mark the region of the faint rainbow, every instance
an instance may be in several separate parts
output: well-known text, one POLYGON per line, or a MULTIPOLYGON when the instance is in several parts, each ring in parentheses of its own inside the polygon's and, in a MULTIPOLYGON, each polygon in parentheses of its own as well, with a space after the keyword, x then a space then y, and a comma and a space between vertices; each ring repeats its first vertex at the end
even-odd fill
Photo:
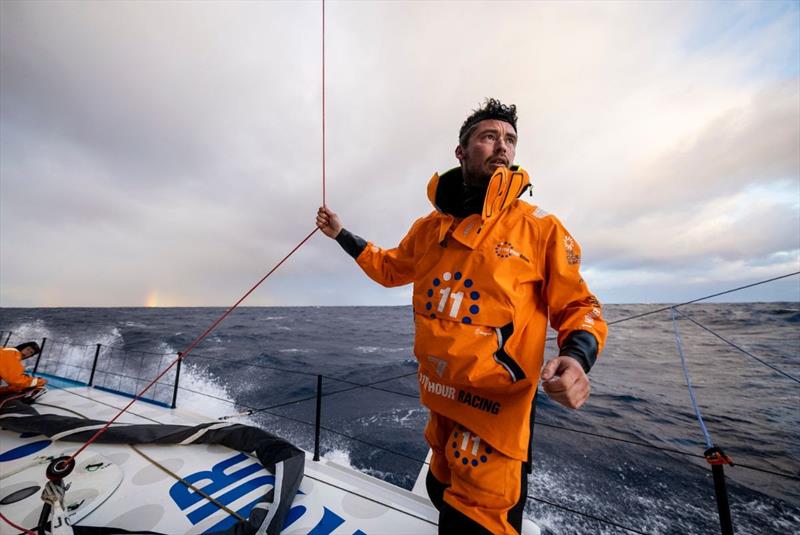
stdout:
POLYGON ((145 307, 156 307, 160 306, 158 293, 156 290, 152 290, 147 293, 145 300, 145 307))

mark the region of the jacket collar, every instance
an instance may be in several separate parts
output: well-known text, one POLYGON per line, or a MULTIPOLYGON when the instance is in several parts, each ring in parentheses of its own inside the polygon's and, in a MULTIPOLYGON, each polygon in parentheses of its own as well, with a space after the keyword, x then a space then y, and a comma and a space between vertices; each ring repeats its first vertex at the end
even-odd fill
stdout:
MULTIPOLYGON (((440 175, 436 172, 428 183, 427 194, 430 201, 438 211, 458 217, 465 217, 476 212, 481 200, 476 204, 472 197, 470 189, 465 187, 460 167, 456 167, 440 175)), ((493 175, 483 196, 481 218, 485 221, 497 216, 509 206, 526 190, 530 187, 530 180, 527 172, 518 165, 510 168, 498 168, 493 175)))

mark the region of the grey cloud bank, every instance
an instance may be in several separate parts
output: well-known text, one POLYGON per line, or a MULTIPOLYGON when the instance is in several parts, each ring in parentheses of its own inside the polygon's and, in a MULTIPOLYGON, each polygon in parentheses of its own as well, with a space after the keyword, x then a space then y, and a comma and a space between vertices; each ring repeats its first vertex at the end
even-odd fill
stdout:
MULTIPOLYGON (((327 155, 328 201, 351 230, 383 246, 396 245, 413 220, 430 210, 424 187, 432 172, 453 167, 458 125, 484 96, 495 96, 520 108, 518 162, 532 173, 535 203, 558 215, 581 243, 587 280, 603 301, 667 302, 689 298, 800 269, 800 82, 796 66, 800 59, 797 3, 736 4, 466 3, 327 3, 327 155)), ((313 216, 321 200, 321 5, 313 2, 1 2, 0 19, 0 306, 224 305, 232 302, 313 228, 313 216)), ((366 279, 335 243, 317 235, 247 302, 253 305, 408 304, 409 290, 383 290, 366 279)), ((744 295, 746 299, 800 299, 798 277, 744 295)))

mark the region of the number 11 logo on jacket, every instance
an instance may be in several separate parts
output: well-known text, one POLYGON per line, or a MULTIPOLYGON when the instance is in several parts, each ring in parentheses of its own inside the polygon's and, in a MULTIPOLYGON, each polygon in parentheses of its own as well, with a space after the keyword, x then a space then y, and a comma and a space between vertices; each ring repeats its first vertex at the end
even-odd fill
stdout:
POLYGON ((427 290, 428 300, 424 306, 431 318, 436 318, 437 314, 456 320, 461 317, 461 323, 471 324, 474 316, 480 312, 480 307, 478 303, 481 294, 474 287, 474 281, 469 278, 464 279, 463 274, 458 271, 453 272, 447 271, 432 280, 432 287, 427 290), (462 317, 462 308, 467 307, 464 312, 462 317))

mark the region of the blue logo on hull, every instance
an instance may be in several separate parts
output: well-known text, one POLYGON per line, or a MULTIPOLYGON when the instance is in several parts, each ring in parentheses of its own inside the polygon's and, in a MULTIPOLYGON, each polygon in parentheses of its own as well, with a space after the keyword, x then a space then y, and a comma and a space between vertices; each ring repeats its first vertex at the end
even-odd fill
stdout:
MULTIPOLYGON (((224 471, 250 458, 240 453, 215 465, 211 469, 190 474, 183 479, 210 496, 222 490, 227 489, 222 495, 214 497, 216 501, 226 506, 249 493, 267 485, 275 486, 275 478, 271 475, 260 476, 238 484, 242 480, 260 471, 262 467, 256 463, 247 465, 228 474, 224 471)), ((185 510, 205 500, 204 496, 192 490, 181 482, 175 482, 168 493, 181 510, 185 510)), ((346 521, 346 520, 323 505, 323 515, 316 525, 309 531, 307 535, 329 535, 346 521)), ((187 514, 188 519, 194 526, 219 511, 219 506, 208 502, 187 514)), ((294 505, 289 511, 283 529, 291 525, 307 513, 308 509, 303 505, 294 505)), ((205 532, 218 532, 232 527, 237 521, 236 517, 228 516, 210 528, 205 532)), ((254 507, 263 500, 263 495, 258 497, 235 512, 242 517, 247 518, 254 507)), ((358 529, 352 535, 367 535, 358 529)), ((301 490, 297 494, 303 494, 301 490)))

